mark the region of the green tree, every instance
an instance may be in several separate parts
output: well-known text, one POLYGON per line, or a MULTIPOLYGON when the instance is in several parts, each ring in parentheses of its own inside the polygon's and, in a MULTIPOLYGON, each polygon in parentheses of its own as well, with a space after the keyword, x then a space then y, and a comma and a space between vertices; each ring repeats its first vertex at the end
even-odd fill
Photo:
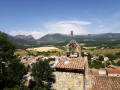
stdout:
POLYGON ((104 57, 103 56, 99 56, 99 59, 100 61, 104 61, 104 57))
POLYGON ((106 65, 102 64, 102 62, 98 60, 95 60, 92 62, 91 63, 89 66, 91 68, 95 68, 98 69, 106 67, 104 66, 106 65))
POLYGON ((91 60, 92 56, 93 57, 89 52, 88 54, 88 60, 91 60))
POLYGON ((116 66, 120 66, 120 61, 115 64, 116 66))
POLYGON ((106 61, 106 67, 107 67, 111 64, 110 61, 106 61))
POLYGON ((54 70, 49 66, 49 61, 45 60, 44 61, 40 60, 40 61, 33 65, 32 71, 32 75, 34 78, 34 79, 37 83, 37 88, 45 88, 45 90, 50 90, 52 83, 56 82, 55 81, 54 76, 52 71, 54 70))
POLYGON ((45 56, 49 56, 51 54, 49 52, 45 52, 44 54, 45 56))
POLYGON ((35 88, 36 82, 31 79, 30 78, 29 85, 28 87, 31 89, 29 90, 33 90, 35 88))
POLYGON ((116 59, 116 55, 110 54, 105 55, 108 57, 110 61, 115 60, 116 59))
POLYGON ((7 40, 7 35, 1 32, 0 33, 0 71, 1 69, 0 76, 0 89, 9 88, 13 88, 17 86, 17 85, 21 85, 23 80, 23 76, 27 73, 27 69, 21 62, 20 64, 20 60, 15 54, 14 56, 15 46, 11 41, 7 40))

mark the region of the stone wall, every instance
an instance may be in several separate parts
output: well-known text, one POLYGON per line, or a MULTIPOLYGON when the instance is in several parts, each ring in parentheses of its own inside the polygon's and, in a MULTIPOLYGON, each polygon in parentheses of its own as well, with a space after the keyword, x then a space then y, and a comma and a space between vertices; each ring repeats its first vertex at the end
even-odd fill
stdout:
POLYGON ((58 71, 54 72, 54 73, 56 77, 56 83, 53 84, 53 88, 57 90, 70 90, 68 89, 73 90, 84 90, 84 75, 80 73, 66 72, 59 72, 58 71))
POLYGON ((88 60, 87 56, 84 56, 85 64, 85 70, 84 68, 85 72, 85 84, 89 84, 89 71, 88 64, 88 60))

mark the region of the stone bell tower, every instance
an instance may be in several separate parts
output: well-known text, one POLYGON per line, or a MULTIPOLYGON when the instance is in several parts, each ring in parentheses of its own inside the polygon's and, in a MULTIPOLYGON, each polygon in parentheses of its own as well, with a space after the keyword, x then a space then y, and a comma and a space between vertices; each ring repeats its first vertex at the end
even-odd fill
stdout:
MULTIPOLYGON (((76 40, 72 40, 66 45, 65 49, 66 55, 66 57, 60 57, 58 62, 56 63, 54 67, 55 71, 54 73, 56 78, 56 81, 54 85, 53 83, 53 88, 59 90, 69 90, 67 89, 76 90, 84 90, 85 88, 85 84, 88 84, 89 80, 88 69, 88 65, 87 56, 84 57, 84 59, 81 55, 81 47, 78 42, 74 41, 76 40)), ((73 33, 70 34, 73 35, 73 33)))
POLYGON ((79 45, 80 44, 75 41, 76 40, 71 40, 66 46, 65 49, 66 55, 67 57, 71 57, 73 54, 74 58, 76 56, 77 57, 81 57, 81 46, 79 45))
MULTIPOLYGON (((66 56, 69 57, 81 57, 81 47, 78 42, 75 41, 75 40, 71 40, 66 46, 65 48, 66 56)), ((73 31, 71 31, 71 33, 72 39, 73 39, 73 31)))

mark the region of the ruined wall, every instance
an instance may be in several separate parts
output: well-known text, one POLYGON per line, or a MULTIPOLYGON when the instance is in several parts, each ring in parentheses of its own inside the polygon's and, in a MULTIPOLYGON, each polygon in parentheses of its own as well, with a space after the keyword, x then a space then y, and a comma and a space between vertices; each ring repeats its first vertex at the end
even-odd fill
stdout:
POLYGON ((84 90, 84 75, 80 73, 65 72, 59 72, 58 71, 54 72, 54 73, 56 77, 56 83, 53 84, 53 88, 59 90, 70 90, 68 89, 73 90, 84 90))

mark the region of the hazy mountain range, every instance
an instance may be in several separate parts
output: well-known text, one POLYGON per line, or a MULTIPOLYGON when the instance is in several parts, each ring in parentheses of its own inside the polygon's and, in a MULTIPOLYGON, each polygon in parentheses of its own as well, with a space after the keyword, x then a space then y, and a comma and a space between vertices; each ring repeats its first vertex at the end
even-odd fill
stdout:
POLYGON ((58 34, 48 34, 44 36, 39 39, 38 40, 42 42, 61 42, 68 41, 72 39, 79 41, 101 41, 108 40, 106 41, 119 40, 120 38, 120 33, 108 33, 98 34, 94 34, 80 35, 74 35, 74 36, 62 34, 56 33, 58 34))
POLYGON ((14 36, 8 35, 8 39, 10 40, 21 39, 30 41, 34 41, 35 40, 33 36, 31 35, 26 35, 28 36, 24 35, 18 35, 14 36))
POLYGON ((54 34, 48 34, 38 39, 33 39, 35 38, 31 35, 26 36, 24 35, 18 35, 14 36, 8 35, 8 39, 10 40, 14 40, 19 39, 30 41, 40 41, 41 43, 56 42, 63 42, 68 41, 72 39, 79 41, 97 41, 95 40, 99 41, 103 40, 102 41, 106 40, 110 41, 115 40, 120 40, 120 33, 108 33, 98 34, 94 34, 80 35, 75 35, 73 36, 64 34, 56 33, 54 34))
POLYGON ((48 34, 38 39, 33 39, 35 38, 31 35, 26 35, 28 36, 24 35, 20 35, 12 36, 8 34, 6 35, 8 35, 8 39, 13 41, 14 43, 17 47, 18 48, 24 48, 33 47, 37 47, 50 44, 58 44, 59 46, 59 43, 64 43, 68 42, 73 39, 79 42, 86 41, 105 41, 103 42, 111 41, 115 41, 120 40, 120 33, 111 33, 95 34, 79 35, 75 35, 73 36, 64 34, 56 33, 54 34, 48 34))

